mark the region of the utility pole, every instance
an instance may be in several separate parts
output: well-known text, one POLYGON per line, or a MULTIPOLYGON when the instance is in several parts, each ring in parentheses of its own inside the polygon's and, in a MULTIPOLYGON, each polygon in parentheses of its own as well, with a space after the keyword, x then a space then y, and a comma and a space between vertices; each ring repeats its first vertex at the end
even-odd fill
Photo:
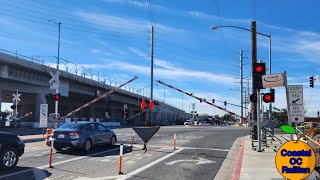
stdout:
MULTIPOLYGON (((241 117, 243 117, 243 52, 244 51, 240 50, 240 93, 241 109, 241 117)), ((242 123, 242 119, 240 117, 240 123, 242 123)))
MULTIPOLYGON (((257 91, 255 87, 254 86, 255 79, 254 74, 255 70, 254 68, 257 61, 257 47, 256 30, 256 21, 252 21, 251 24, 251 28, 252 38, 251 36, 252 44, 252 94, 256 93, 257 91)), ((253 122, 258 122, 257 119, 257 103, 252 103, 253 108, 252 106, 253 111, 252 114, 252 118, 253 122)), ((255 124, 253 127, 253 132, 252 136, 254 140, 258 140, 258 136, 257 134, 260 134, 260 129, 257 129, 257 127, 255 124), (259 133, 258 132, 259 130, 259 133)), ((258 94, 257 93, 257 98, 259 98, 258 94)))
MULTIPOLYGON (((151 83, 150 88, 150 103, 153 99, 153 73, 154 57, 154 26, 151 26, 151 74, 150 85, 151 83)), ((149 120, 151 124, 152 122, 152 112, 150 108, 149 113, 149 120)))
POLYGON ((192 126, 194 124, 194 120, 195 108, 196 107, 195 103, 190 104, 192 105, 192 116, 193 114, 192 119, 192 126))
MULTIPOLYGON (((247 90, 244 90, 244 96, 245 94, 244 99, 244 105, 245 103, 244 108, 247 109, 247 101, 248 103, 247 95, 247 90)), ((245 111, 244 116, 247 117, 247 111, 245 111)))

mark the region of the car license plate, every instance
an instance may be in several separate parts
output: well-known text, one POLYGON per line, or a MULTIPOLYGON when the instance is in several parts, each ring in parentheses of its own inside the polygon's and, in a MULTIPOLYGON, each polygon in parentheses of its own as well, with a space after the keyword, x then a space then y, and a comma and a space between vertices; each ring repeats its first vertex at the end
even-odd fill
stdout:
POLYGON ((64 134, 60 134, 59 133, 58 138, 64 138, 66 136, 64 134))

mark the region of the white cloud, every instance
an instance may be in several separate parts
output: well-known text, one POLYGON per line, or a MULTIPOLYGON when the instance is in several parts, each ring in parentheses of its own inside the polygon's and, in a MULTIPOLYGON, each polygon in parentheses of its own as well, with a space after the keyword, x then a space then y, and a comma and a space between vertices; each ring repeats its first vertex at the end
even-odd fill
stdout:
MULTIPOLYGON (((112 31, 116 32, 140 34, 145 34, 145 30, 149 28, 150 26, 150 22, 146 20, 140 19, 135 19, 127 17, 121 17, 104 14, 80 11, 75 13, 76 15, 80 17, 85 21, 105 28, 112 31)), ((175 28, 176 27, 171 27, 163 24, 157 23, 157 29, 159 32, 166 33, 170 33, 181 34, 186 32, 187 30, 175 28)))
POLYGON ((94 54, 98 54, 102 51, 101 50, 93 48, 94 49, 92 49, 89 51, 94 54))
MULTIPOLYGON (((204 81, 208 81, 212 83, 223 84, 227 84, 229 85, 234 83, 234 79, 235 77, 223 74, 215 74, 207 72, 191 70, 180 68, 176 68, 172 67, 172 69, 166 69, 154 68, 154 73, 156 77, 167 79, 172 79, 176 80, 178 79, 187 81, 190 80, 194 80, 196 79, 204 81)), ((125 62, 110 60, 106 60, 106 64, 104 65, 91 64, 85 65, 81 65, 87 68, 106 69, 113 69, 124 70, 128 72, 137 73, 147 75, 149 75, 150 71, 150 67, 148 66, 142 66, 125 62)))
POLYGON ((216 17, 217 16, 210 15, 206 13, 198 11, 188 11, 187 14, 193 17, 204 19, 212 19, 216 17))

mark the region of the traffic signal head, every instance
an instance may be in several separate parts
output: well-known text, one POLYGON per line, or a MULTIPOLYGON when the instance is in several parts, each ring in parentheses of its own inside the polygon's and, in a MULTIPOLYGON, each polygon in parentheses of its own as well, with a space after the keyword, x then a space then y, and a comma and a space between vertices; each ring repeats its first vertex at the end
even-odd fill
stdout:
POLYGON ((19 103, 19 105, 17 105, 17 109, 19 110, 23 108, 22 107, 19 103))
POLYGON ((310 78, 310 87, 313 88, 314 86, 314 77, 312 75, 310 78))
POLYGON ((255 63, 254 67, 254 71, 253 76, 254 84, 253 84, 255 89, 264 89, 263 87, 262 80, 262 76, 266 74, 265 63, 255 63))
POLYGON ((53 100, 59 101, 61 97, 62 96, 58 93, 56 93, 57 94, 54 94, 53 98, 55 99, 53 100))
POLYGON ((227 104, 227 102, 225 100, 224 103, 225 107, 227 104))
POLYGON ((265 93, 263 96, 263 101, 266 103, 275 102, 275 90, 273 89, 272 88, 270 93, 265 93))
POLYGON ((257 95, 255 94, 251 94, 250 97, 250 101, 253 103, 257 103, 257 95))
POLYGON ((215 103, 215 99, 212 99, 212 103, 215 103))
POLYGON ((15 106, 13 105, 10 106, 11 109, 15 109, 15 106))

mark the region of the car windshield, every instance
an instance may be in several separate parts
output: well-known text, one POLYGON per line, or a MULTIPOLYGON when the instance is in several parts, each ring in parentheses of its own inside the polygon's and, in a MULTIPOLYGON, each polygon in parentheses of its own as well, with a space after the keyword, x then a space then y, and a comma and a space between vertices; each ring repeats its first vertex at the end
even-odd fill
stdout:
POLYGON ((58 128, 61 129, 78 129, 84 124, 74 123, 67 123, 65 124, 58 128))

